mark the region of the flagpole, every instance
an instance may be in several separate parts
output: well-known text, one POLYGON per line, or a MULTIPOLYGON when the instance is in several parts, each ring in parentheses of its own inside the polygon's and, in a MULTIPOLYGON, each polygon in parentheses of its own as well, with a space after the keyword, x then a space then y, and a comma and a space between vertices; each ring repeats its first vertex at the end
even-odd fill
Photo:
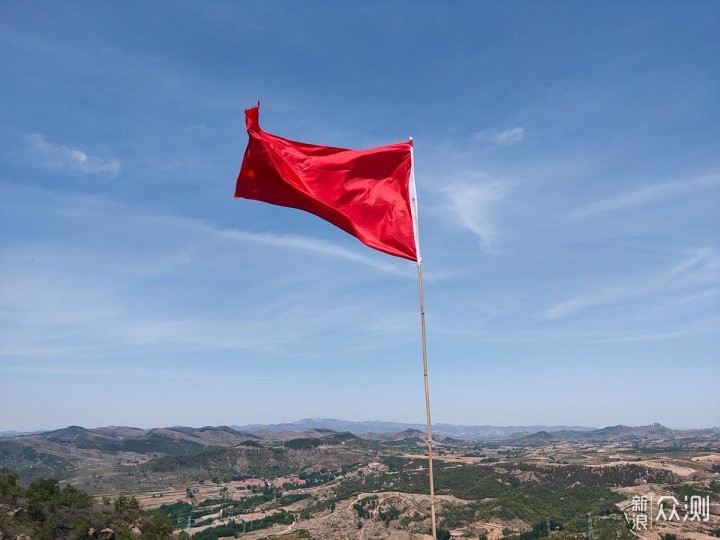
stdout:
POLYGON ((433 446, 431 412, 429 389, 428 364, 427 360, 425 315, 421 258, 420 250, 418 220, 418 209, 414 170, 414 154, 412 137, 410 137, 410 148, 411 166, 409 182, 410 202, 417 257, 418 280, 421 322, 422 350, 423 368, 427 429, 428 459, 432 534, 433 540, 437 540, 433 463, 433 446))
POLYGON ((428 367, 426 345, 426 332, 422 272, 421 262, 418 261, 417 267, 418 271, 418 277, 421 323, 422 349, 425 397, 427 428, 428 460, 429 474, 431 514, 432 532, 433 540, 437 540, 436 525, 435 497, 434 492, 433 455, 433 443, 429 386, 428 367))

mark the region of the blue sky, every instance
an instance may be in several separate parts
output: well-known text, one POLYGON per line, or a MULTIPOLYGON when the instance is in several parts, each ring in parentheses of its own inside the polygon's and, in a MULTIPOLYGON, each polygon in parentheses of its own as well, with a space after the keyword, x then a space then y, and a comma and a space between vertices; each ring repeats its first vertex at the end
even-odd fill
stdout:
POLYGON ((416 274, 412 263, 376 252, 312 215, 231 197, 246 142, 243 110, 261 99, 261 125, 270 133, 318 144, 363 148, 414 138, 428 319, 428 346, 434 421, 471 424, 645 424, 656 420, 678 428, 720 424, 720 44, 720 4, 701 2, 468 2, 442 3, 120 2, 0 3, 0 190, 0 430, 124 424, 144 426, 227 424, 290 421, 308 416, 422 422, 424 415, 416 274))

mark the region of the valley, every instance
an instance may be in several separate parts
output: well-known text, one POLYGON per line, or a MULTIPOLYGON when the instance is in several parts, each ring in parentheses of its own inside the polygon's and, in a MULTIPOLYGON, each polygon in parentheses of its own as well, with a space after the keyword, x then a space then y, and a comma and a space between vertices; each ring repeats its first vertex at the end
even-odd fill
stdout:
MULTIPOLYGON (((49 475, 91 494, 99 506, 124 497, 134 497, 142 509, 166 516, 179 536, 201 539, 234 538, 396 539, 429 538, 429 491, 424 433, 411 427, 396 433, 340 432, 322 427, 298 431, 223 427, 142 429, 114 427, 88 429, 76 426, 38 434, 0 437, 0 465, 15 470, 24 484, 49 475)), ((720 436, 716 430, 676 431, 657 425, 637 427, 616 426, 602 429, 522 432, 494 438, 462 439, 439 434, 435 439, 435 483, 441 536, 495 540, 551 537, 559 539, 586 538, 591 523, 595 538, 674 538, 702 540, 720 536, 719 502, 720 494, 720 436), (642 496, 650 506, 646 516, 652 519, 659 509, 651 506, 664 495, 677 498, 678 519, 644 523, 633 509, 642 496), (707 501, 709 506, 699 519, 688 519, 688 501, 707 501)))

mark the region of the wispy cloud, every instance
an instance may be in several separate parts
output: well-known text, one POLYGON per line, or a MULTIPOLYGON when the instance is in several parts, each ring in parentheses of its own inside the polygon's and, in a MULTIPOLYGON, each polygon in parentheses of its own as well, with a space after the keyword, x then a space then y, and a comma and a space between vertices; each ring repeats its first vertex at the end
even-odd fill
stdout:
POLYGON ((523 141, 526 136, 526 130, 521 127, 516 127, 499 131, 486 130, 480 131, 473 134, 473 139, 477 141, 488 142, 503 145, 507 145, 517 143, 523 141))
POLYGON ((276 247, 294 249, 311 252, 362 264, 387 273, 406 276, 411 274, 396 265, 382 262, 328 242, 309 237, 294 235, 280 235, 272 233, 256 233, 232 229, 220 229, 208 226, 208 230, 221 237, 250 242, 276 247))
POLYGON ((601 339, 587 339, 584 343, 625 343, 648 342, 663 341, 692 336, 715 333, 720 331, 720 319, 716 318, 712 318, 696 322, 688 325, 684 325, 674 330, 623 335, 601 339))
POLYGON ((343 335, 344 342, 368 348, 403 340, 411 334, 399 332, 414 318, 388 307, 385 296, 369 294, 354 296, 342 271, 361 263, 366 270, 354 272, 355 282, 368 274, 383 272, 413 278, 412 265, 397 266, 315 238, 292 235, 285 236, 223 228, 204 220, 148 211, 100 197, 80 196, 57 198, 48 206, 49 191, 33 190, 33 212, 44 216, 47 224, 62 223, 52 245, 40 241, 7 246, 2 255, 2 279, 0 283, 0 358, 83 358, 144 352, 161 355, 173 351, 248 351, 272 355, 293 345, 295 353, 332 350, 319 344, 323 335, 343 335), (103 238, 114 238, 110 244, 88 236, 80 249, 73 245, 77 232, 95 227, 103 238), (396 327, 380 328, 374 321, 378 318, 396 322, 396 327), (267 268, 266 279, 247 284, 260 272, 267 268), (302 265, 306 251, 317 264, 302 265), (222 286, 211 284, 208 275, 224 281, 222 286), (263 250, 248 243, 268 246, 263 250), (234 277, 228 280, 227 268, 234 277))
POLYGON ((115 159, 105 160, 95 156, 91 156, 80 150, 47 141, 42 134, 33 134, 27 137, 27 143, 37 159, 40 166, 51 169, 72 171, 84 174, 105 174, 116 177, 120 172, 121 168, 120 162, 115 159))
MULTIPOLYGON (((181 230, 188 234, 199 235, 237 242, 250 242, 276 248, 283 248, 314 253, 340 260, 358 263, 389 274, 409 277, 413 277, 414 273, 410 264, 406 263, 395 264, 383 261, 388 256, 379 254, 375 257, 361 253, 369 249, 357 243, 357 251, 316 238, 308 236, 245 231, 240 229, 222 228, 208 221, 165 213, 153 213, 101 197, 89 196, 72 196, 64 199, 65 203, 59 210, 88 219, 100 219, 108 215, 114 215, 133 224, 134 228, 139 228, 141 224, 149 230, 181 230)), ((188 252, 184 251, 173 256, 179 261, 189 258, 188 252)))
POLYGON ((720 174, 711 174, 688 180, 657 184, 623 194, 618 196, 600 200, 581 207, 571 213, 571 217, 586 217, 597 213, 623 209, 677 196, 714 188, 720 186, 720 174))
POLYGON ((610 305, 673 290, 684 289, 699 285, 706 285, 720 281, 720 255, 714 250, 710 248, 702 248, 671 267, 655 273, 610 286, 600 287, 595 291, 591 293, 579 295, 551 306, 544 314, 544 318, 549 320, 563 318, 582 310, 603 305, 610 305))
POLYGON ((460 184, 454 184, 444 191, 450 212, 462 226, 477 236, 481 248, 486 252, 492 252, 496 240, 497 232, 493 216, 493 206, 504 197, 507 190, 507 184, 497 181, 488 181, 478 185, 460 184))

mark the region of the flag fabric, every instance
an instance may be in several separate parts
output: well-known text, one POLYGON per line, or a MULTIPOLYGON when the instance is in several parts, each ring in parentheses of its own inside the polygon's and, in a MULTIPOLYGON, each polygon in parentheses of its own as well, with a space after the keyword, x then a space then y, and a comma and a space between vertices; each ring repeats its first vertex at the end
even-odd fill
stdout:
POLYGON ((352 150, 297 142, 264 132, 259 125, 259 105, 245 111, 249 139, 236 185, 235 197, 250 199, 307 211, 335 225, 355 237, 368 246, 391 255, 419 262, 420 258, 417 237, 417 210, 413 170, 412 141, 388 145, 365 150, 352 150))

